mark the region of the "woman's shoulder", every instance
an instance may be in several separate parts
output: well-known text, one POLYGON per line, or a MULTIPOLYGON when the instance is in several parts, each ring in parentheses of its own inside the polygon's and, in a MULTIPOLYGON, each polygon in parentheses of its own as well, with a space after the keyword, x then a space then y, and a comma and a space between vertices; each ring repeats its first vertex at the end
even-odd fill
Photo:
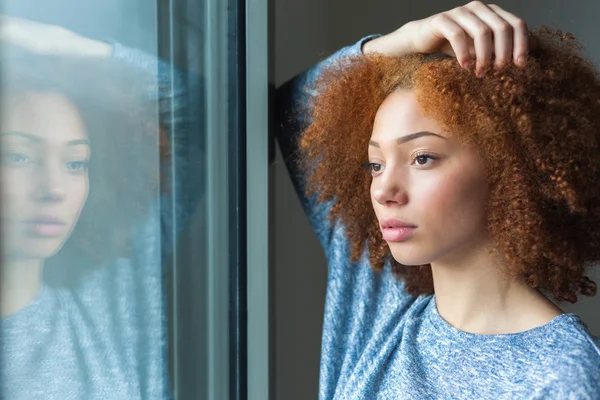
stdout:
POLYGON ((567 346, 571 350, 565 349, 560 353, 553 364, 548 366, 548 370, 544 374, 543 397, 538 398, 569 399, 588 399, 592 400, 600 399, 600 354, 597 344, 591 340, 577 341, 572 345, 567 346))
POLYGON ((557 324, 554 327, 554 338, 560 346, 577 354, 583 353, 593 357, 600 367, 600 337, 593 335, 590 331, 588 326, 578 314, 571 312, 564 313, 556 317, 557 324))
POLYGON ((544 351, 548 352, 548 360, 553 360, 546 364, 547 370, 547 387, 552 389, 549 393, 559 396, 554 398, 587 398, 600 399, 600 338, 592 335, 584 321, 576 313, 566 313, 558 316, 551 335, 546 339, 546 345, 544 351), (584 397, 572 397, 574 393, 579 393, 584 397), (589 397, 591 392, 595 396, 589 397), (569 395, 566 397, 560 396, 569 395))

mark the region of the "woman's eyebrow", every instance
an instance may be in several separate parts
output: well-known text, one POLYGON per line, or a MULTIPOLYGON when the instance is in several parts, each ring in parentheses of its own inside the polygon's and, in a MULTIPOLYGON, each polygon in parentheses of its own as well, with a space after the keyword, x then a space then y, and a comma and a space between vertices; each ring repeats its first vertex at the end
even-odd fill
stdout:
MULTIPOLYGON (((426 131, 422 131, 403 136, 397 139, 397 144, 402 144, 421 137, 426 136, 434 136, 446 140, 446 138, 442 136, 432 132, 426 131)), ((372 146, 376 147, 380 147, 378 142, 373 141, 372 140, 368 143, 372 146)))
POLYGON ((34 142, 42 142, 41 138, 35 135, 29 133, 18 131, 9 131, 5 132, 2 132, 0 135, 3 136, 19 136, 27 139, 34 142))
MULTIPOLYGON (((19 131, 9 131, 0 133, 0 136, 19 136, 27 139, 33 142, 38 143, 43 142, 43 139, 33 134, 19 131)), ((90 146, 89 140, 85 139, 74 139, 76 140, 71 140, 67 142, 67 146, 85 145, 90 146)))

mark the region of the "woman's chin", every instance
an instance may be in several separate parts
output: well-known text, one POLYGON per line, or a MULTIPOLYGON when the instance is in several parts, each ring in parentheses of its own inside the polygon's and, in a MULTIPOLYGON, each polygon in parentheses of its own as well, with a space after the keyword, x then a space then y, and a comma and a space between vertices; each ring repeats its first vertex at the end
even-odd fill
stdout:
POLYGON ((427 252, 419 251, 416 249, 412 249, 402 244, 398 245, 397 243, 389 243, 391 254, 395 261, 403 265, 410 266, 417 266, 429 264, 433 261, 431 255, 427 252))
POLYGON ((52 257, 57 254, 64 245, 64 241, 37 241, 37 243, 23 243, 18 248, 14 248, 11 250, 7 250, 6 253, 9 256, 21 258, 42 259, 46 259, 52 257))

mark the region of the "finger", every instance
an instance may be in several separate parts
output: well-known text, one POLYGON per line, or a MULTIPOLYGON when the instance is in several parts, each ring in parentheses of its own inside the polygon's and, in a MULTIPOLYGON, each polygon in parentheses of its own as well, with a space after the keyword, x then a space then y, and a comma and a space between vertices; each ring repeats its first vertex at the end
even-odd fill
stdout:
POLYGON ((529 31, 526 22, 522 19, 504 10, 500 7, 494 4, 487 6, 495 12, 511 25, 513 29, 513 58, 516 64, 523 66, 525 64, 530 48, 529 31))
MULTIPOLYGON (((467 34, 467 40, 466 38, 468 48, 469 60, 472 60, 470 61, 476 60, 476 54, 473 40, 467 34)), ((447 40, 446 44, 441 47, 441 52, 452 56, 456 58, 456 55, 451 45, 447 40)))
POLYGON ((466 6, 466 7, 493 30, 493 39, 495 60, 495 64, 497 67, 501 67, 510 63, 513 56, 513 38, 514 34, 512 25, 506 21, 503 17, 498 14, 486 5, 480 2, 473 2, 466 6))
POLYGON ((449 13, 453 20, 472 38, 473 38, 476 55, 476 68, 478 76, 481 72, 481 70, 491 63, 493 51, 493 44, 492 29, 468 9, 464 7, 459 7, 449 12, 449 13))
POLYGON ((464 68, 469 68, 473 60, 470 55, 467 33, 451 18, 446 13, 442 13, 435 16, 435 20, 433 22, 437 35, 441 36, 447 40, 451 47, 460 65, 464 68))

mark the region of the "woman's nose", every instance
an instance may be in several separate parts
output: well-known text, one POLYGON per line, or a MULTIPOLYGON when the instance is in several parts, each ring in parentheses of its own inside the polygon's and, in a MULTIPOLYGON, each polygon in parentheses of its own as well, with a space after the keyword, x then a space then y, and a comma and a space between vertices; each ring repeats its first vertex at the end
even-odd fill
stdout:
POLYGON ((37 175, 37 186, 35 191, 36 199, 40 201, 59 201, 64 199, 66 193, 64 172, 60 165, 50 165, 50 163, 46 163, 38 168, 37 175))
POLYGON ((403 182, 404 180, 397 174, 392 173, 392 171, 386 171, 379 177, 374 179, 372 183, 372 194, 374 199, 381 205, 404 204, 408 202, 408 196, 407 191, 403 182))

